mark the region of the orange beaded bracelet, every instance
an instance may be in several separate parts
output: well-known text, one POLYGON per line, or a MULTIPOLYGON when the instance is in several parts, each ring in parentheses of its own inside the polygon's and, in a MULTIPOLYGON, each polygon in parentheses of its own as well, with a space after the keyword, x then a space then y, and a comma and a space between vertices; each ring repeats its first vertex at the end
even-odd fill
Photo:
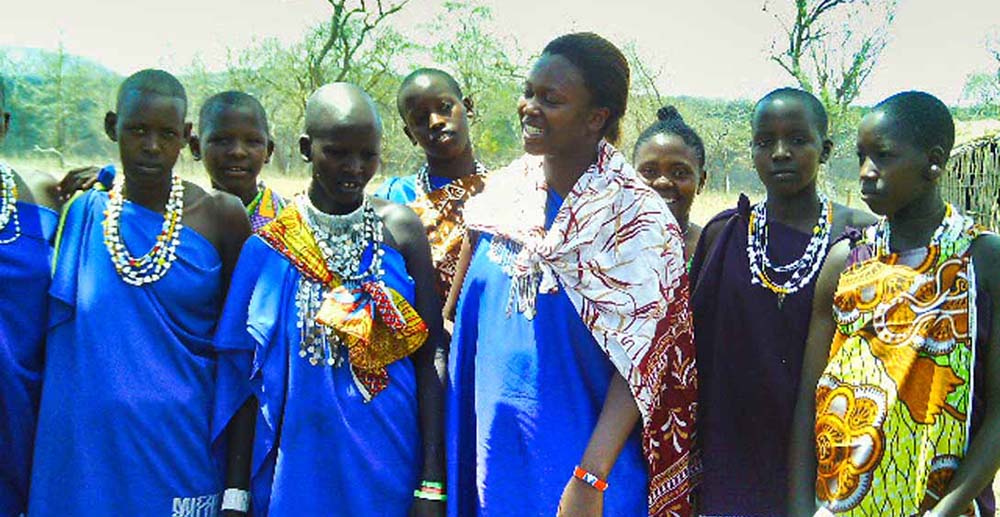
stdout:
POLYGON ((581 466, 576 466, 573 473, 574 477, 588 484, 598 491, 602 492, 606 491, 609 485, 606 481, 599 478, 595 475, 580 467, 581 466))

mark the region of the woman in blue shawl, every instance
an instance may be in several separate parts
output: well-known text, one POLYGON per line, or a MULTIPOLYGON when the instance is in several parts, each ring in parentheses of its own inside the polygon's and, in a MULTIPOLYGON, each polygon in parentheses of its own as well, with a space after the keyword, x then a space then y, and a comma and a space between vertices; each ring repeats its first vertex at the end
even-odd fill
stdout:
POLYGON ((421 221, 408 208, 364 195, 364 187, 379 167, 381 124, 371 99, 356 86, 340 83, 319 88, 307 102, 306 131, 300 142, 302 155, 313 166, 310 187, 248 241, 242 252, 216 340, 218 347, 254 357, 248 374, 260 407, 254 434, 252 482, 255 515, 387 516, 444 514, 443 390, 444 361, 440 312, 429 248, 421 221))
POLYGON ((185 120, 186 96, 180 82, 165 72, 147 69, 128 78, 119 89, 117 110, 106 117, 106 131, 119 147, 125 180, 109 193, 91 190, 68 205, 60 232, 50 297, 44 374, 29 501, 31 515, 141 515, 208 516, 218 514, 226 469, 235 477, 240 465, 228 466, 220 438, 227 421, 213 420, 213 413, 233 414, 250 393, 247 385, 232 381, 211 342, 235 256, 250 230, 246 214, 238 200, 225 194, 210 194, 174 175, 173 166, 191 131, 185 120), (130 250, 150 250, 136 258, 130 250))

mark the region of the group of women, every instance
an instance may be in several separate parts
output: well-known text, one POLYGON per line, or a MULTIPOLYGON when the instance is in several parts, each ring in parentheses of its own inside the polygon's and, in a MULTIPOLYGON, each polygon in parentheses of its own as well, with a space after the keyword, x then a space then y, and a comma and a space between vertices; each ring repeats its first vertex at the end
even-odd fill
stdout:
POLYGON ((182 85, 165 71, 145 70, 126 79, 104 126, 120 150, 124 178, 107 191, 94 187, 69 198, 45 195, 53 185, 1 167, 0 274, 6 287, 0 299, 0 512, 4 515, 515 515, 978 515, 993 511, 989 485, 1000 461, 1000 384, 1000 320, 991 308, 1000 291, 1000 241, 942 199, 937 186, 955 136, 948 108, 927 93, 904 92, 879 103, 862 120, 857 143, 862 197, 878 218, 834 203, 817 188, 817 174, 832 152, 823 105, 799 89, 776 89, 753 107, 751 154, 767 198, 753 205, 746 197, 701 228, 689 221, 690 206, 707 179, 705 145, 674 108, 661 108, 628 157, 616 148, 629 91, 629 65, 615 45, 592 33, 574 33, 550 41, 527 75, 518 108, 525 155, 492 172, 477 162, 468 132, 475 105, 445 71, 419 68, 403 80, 396 101, 408 137, 427 157, 418 173, 388 180, 371 196, 364 189, 379 169, 383 127, 373 101, 355 85, 325 85, 308 98, 300 151, 312 171, 306 192, 285 200, 257 180, 273 149, 263 108, 250 95, 227 91, 204 102, 194 137, 182 85), (203 161, 215 190, 204 190, 171 172, 184 145, 203 161))

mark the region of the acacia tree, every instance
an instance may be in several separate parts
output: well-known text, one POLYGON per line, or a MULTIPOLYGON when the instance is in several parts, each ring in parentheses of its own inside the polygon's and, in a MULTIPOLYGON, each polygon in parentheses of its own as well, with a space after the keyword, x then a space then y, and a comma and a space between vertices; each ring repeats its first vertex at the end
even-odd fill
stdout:
POLYGON ((898 0, 782 0, 765 2, 764 10, 772 13, 783 31, 772 43, 769 58, 791 76, 801 88, 812 93, 822 100, 830 113, 832 123, 835 129, 848 107, 858 96, 863 85, 874 69, 878 59, 887 43, 888 31, 893 21, 898 0))
POLYGON ((14 112, 13 123, 15 129, 9 139, 11 149, 43 158, 54 158, 60 168, 65 168, 72 157, 104 155, 110 147, 102 131, 103 112, 117 80, 114 75, 92 63, 71 55, 61 45, 54 51, 24 51, 14 59, 5 55, 0 58, 0 74, 9 76, 11 87, 8 92, 9 111, 14 112))
MULTIPOLYGON (((281 170, 287 172, 297 160, 298 153, 297 140, 302 128, 307 97, 318 87, 332 82, 349 81, 366 90, 383 109, 385 134, 395 136, 395 118, 384 116, 392 103, 395 76, 392 72, 391 61, 403 55, 412 47, 405 39, 390 27, 388 21, 408 4, 410 0, 381 1, 361 0, 326 0, 332 9, 329 20, 312 27, 301 41, 287 46, 275 39, 261 40, 244 50, 230 51, 226 87, 243 90, 256 95, 268 111, 276 144, 275 163, 281 170)), ((385 145, 387 161, 392 162, 391 152, 397 146, 385 145)))

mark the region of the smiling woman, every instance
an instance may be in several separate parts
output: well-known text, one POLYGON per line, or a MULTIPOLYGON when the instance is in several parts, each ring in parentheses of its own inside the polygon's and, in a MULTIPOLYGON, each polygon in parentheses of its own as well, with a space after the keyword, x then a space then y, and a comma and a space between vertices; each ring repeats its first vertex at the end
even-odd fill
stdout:
POLYGON ((253 97, 243 92, 229 91, 214 95, 205 101, 200 111, 198 133, 190 138, 190 148, 194 157, 203 161, 213 188, 238 196, 247 209, 253 231, 257 231, 276 216, 286 201, 258 180, 263 165, 269 162, 274 149, 274 143, 270 137, 267 117, 263 106, 253 97))
POLYGON ((707 179, 704 145, 699 135, 685 122, 676 108, 670 106, 657 110, 657 121, 640 134, 633 149, 633 161, 642 179, 666 201, 684 236, 685 259, 691 260, 701 235, 702 227, 690 222, 689 216, 694 199, 701 191, 707 179))
POLYGON ((665 205, 641 180, 609 141, 617 136, 630 82, 627 62, 615 46, 593 33, 566 34, 549 43, 529 73, 518 107, 526 155, 491 175, 483 192, 470 200, 465 213, 470 230, 453 294, 461 287, 450 366, 449 475, 450 515, 644 515, 690 514, 696 459, 692 451, 696 395, 691 324, 680 231, 665 205))

